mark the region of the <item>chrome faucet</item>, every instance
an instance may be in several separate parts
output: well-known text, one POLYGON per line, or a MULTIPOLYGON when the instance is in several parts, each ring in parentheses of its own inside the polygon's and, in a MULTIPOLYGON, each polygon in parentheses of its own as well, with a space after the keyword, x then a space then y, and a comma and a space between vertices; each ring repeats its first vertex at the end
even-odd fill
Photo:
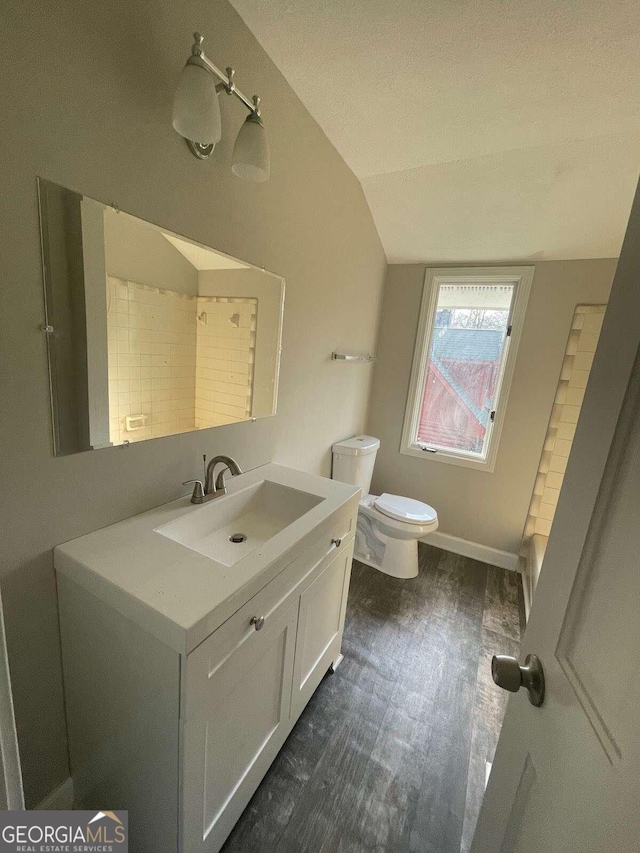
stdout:
POLYGON ((226 494, 227 490, 225 480, 227 470, 234 476, 241 474, 242 470, 236 461, 230 457, 224 455, 220 455, 212 458, 207 465, 205 475, 204 485, 201 480, 194 480, 184 481, 182 485, 194 484, 193 494, 190 501, 195 504, 200 504, 226 494), (225 466, 219 471, 214 483, 214 475, 215 469, 218 464, 225 466))

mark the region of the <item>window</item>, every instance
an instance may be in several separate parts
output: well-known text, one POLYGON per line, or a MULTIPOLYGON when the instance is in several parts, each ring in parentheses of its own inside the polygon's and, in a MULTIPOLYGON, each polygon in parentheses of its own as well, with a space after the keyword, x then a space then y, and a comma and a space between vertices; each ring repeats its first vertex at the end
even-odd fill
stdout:
POLYGON ((426 275, 401 448, 401 453, 493 471, 520 334, 533 273, 533 267, 500 267, 473 269, 431 269, 426 275))

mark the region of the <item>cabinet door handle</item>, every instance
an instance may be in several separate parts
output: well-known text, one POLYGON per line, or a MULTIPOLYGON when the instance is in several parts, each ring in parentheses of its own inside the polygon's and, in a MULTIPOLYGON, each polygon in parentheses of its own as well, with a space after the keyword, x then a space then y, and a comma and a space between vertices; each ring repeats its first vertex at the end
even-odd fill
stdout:
POLYGON ((262 629, 264 625, 265 621, 265 616, 253 616, 250 620, 250 624, 254 625, 257 632, 262 629))
POLYGON ((336 548, 339 548, 342 542, 342 538, 340 537, 336 537, 331 540, 332 544, 335 544, 336 548))

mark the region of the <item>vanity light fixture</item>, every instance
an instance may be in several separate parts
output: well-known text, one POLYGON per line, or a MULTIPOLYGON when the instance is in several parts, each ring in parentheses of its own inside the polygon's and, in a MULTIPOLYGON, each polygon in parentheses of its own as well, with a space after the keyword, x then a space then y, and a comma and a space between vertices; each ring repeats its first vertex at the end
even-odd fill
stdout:
POLYGON ((235 143, 232 159, 232 170, 237 176, 256 182, 268 181, 270 170, 270 157, 266 133, 261 117, 260 98, 256 95, 250 100, 236 88, 233 68, 228 67, 225 74, 205 56, 202 46, 204 37, 196 31, 191 53, 184 67, 174 98, 172 123, 175 130, 185 138, 192 153, 200 159, 209 159, 222 135, 222 125, 218 95, 223 91, 239 98, 250 113, 241 127, 235 143))

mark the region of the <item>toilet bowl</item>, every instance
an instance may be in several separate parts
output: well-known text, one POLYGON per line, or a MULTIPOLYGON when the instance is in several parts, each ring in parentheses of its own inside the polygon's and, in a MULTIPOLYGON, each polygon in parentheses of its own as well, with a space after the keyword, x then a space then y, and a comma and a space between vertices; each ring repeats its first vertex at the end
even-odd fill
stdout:
POLYGON ((416 505, 412 519, 394 517, 379 508, 379 501, 392 498, 399 503, 411 500, 399 496, 385 494, 379 497, 372 495, 367 495, 361 500, 357 524, 355 548, 355 558, 387 574, 400 578, 408 578, 418 576, 418 541, 438 529, 438 519, 436 511, 427 504, 412 500, 411 504, 416 505))
POLYGON ((359 508, 355 544, 355 559, 389 575, 400 578, 410 578, 418 575, 418 541, 436 530, 438 526, 437 512, 429 505, 419 501, 387 493, 377 496, 369 493, 376 455, 380 444, 379 440, 370 436, 358 436, 333 445, 333 478, 362 488, 363 494, 359 508))

